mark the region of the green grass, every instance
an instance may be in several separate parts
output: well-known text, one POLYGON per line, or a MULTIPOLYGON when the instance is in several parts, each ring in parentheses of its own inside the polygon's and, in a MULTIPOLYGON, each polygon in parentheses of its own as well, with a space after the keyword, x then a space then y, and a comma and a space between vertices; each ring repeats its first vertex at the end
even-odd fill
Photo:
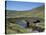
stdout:
MULTIPOLYGON (((7 20, 6 25, 6 30, 7 34, 13 34, 20 33, 24 33, 28 32, 27 29, 23 28, 20 28, 20 25, 16 24, 15 20, 17 20, 14 18, 19 18, 17 19, 22 18, 24 23, 24 20, 27 20, 31 18, 32 19, 34 19, 35 18, 36 20, 36 17, 40 19, 41 22, 38 27, 44 28, 45 24, 44 26, 44 6, 40 6, 40 7, 32 9, 33 10, 25 11, 18 11, 6 10, 7 14, 6 15, 7 17, 6 22, 7 20), (11 18, 8 18, 9 17, 11 18)), ((34 26, 32 27, 33 23, 31 26, 30 24, 30 28, 32 28, 36 26, 34 26)))

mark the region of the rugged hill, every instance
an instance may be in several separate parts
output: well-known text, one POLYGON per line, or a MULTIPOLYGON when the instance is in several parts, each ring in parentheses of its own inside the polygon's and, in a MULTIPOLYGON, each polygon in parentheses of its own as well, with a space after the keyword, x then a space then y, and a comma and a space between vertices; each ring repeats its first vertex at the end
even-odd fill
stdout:
POLYGON ((26 11, 22 11, 10 10, 6 10, 6 13, 7 17, 11 17, 9 18, 13 17, 11 18, 22 17, 38 17, 43 18, 44 16, 44 5, 39 7, 38 7, 31 10, 26 11))

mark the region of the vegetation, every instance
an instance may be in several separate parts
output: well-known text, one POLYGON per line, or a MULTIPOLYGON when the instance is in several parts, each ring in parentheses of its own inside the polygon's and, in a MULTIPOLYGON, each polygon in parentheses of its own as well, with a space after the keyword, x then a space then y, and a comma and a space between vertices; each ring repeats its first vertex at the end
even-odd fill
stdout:
MULTIPOLYGON (((18 11, 6 10, 6 33, 9 34, 21 33, 25 33, 30 32, 26 29, 32 29, 37 25, 33 23, 31 23, 29 28, 25 28, 27 27, 23 28, 21 27, 21 23, 20 25, 16 23, 16 19, 17 21, 18 19, 23 21, 21 22, 24 22, 26 25, 26 21, 24 20, 28 20, 31 19, 32 21, 31 22, 35 20, 40 20, 40 22, 38 26, 39 27, 44 29, 44 6, 44 5, 37 8, 31 10, 25 11, 18 11)), ((31 32, 32 32, 32 31, 31 30, 31 32)))

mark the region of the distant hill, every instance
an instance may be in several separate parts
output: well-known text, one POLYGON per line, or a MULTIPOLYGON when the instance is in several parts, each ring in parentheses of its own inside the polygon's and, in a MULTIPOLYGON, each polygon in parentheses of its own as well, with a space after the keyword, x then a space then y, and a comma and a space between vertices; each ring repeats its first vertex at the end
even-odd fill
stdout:
POLYGON ((18 17, 37 17, 44 18, 44 5, 39 7, 38 7, 31 10, 26 11, 22 11, 10 10, 6 10, 6 16, 9 17, 15 18, 18 17))

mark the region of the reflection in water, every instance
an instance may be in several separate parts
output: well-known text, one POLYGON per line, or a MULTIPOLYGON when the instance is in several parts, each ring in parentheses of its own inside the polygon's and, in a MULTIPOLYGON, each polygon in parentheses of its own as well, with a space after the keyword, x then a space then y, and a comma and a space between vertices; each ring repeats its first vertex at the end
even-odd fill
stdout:
POLYGON ((16 23, 20 25, 20 27, 25 28, 26 26, 26 21, 21 20, 17 19, 16 22, 16 23))
MULTIPOLYGON (((21 19, 16 19, 16 24, 20 25, 21 28, 25 28, 26 30, 27 25, 27 21, 22 19, 20 20, 21 19)), ((36 30, 37 29, 33 30, 30 28, 31 29, 27 28, 27 31, 30 32, 39 32, 38 29, 36 30)), ((31 25, 31 22, 34 21, 34 20, 28 20, 31 25)), ((36 25, 37 25, 37 24, 36 23, 36 25)), ((40 28, 39 29, 40 31, 40 28)))

